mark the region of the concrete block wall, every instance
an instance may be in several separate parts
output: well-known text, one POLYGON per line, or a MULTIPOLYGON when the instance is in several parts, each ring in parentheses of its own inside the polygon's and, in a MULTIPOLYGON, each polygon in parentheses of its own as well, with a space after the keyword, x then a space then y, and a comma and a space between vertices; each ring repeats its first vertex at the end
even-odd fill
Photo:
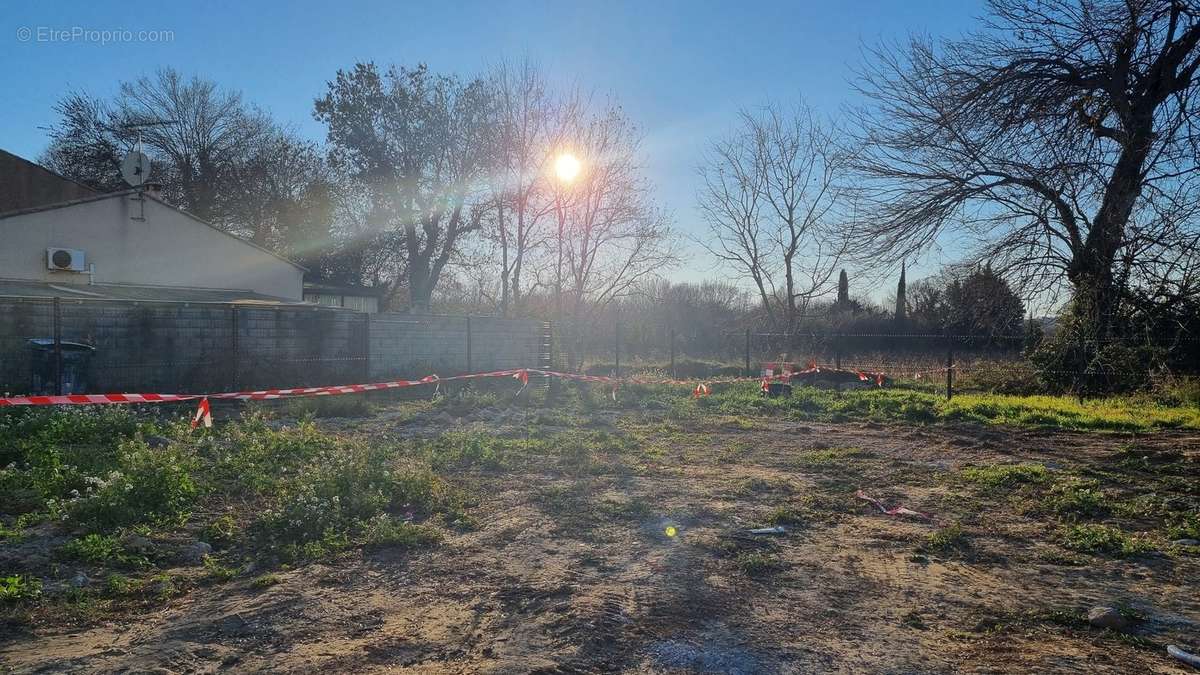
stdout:
POLYGON ((7 298, 0 298, 0 392, 16 395, 27 393, 32 379, 32 360, 27 339, 41 337, 53 337, 53 312, 51 303, 7 298))
POLYGON ((364 314, 317 308, 239 308, 236 316, 237 330, 237 389, 253 389, 352 383, 359 382, 365 374, 366 322, 364 314))
POLYGON ((370 317, 370 376, 373 381, 426 375, 432 373, 448 375, 525 367, 539 367, 543 327, 538 321, 488 317, 425 316, 377 314, 370 317), (468 323, 470 334, 470 354, 468 359, 468 323))
MULTIPOLYGON (((196 303, 109 302, 61 299, 61 339, 94 345, 97 349, 85 374, 88 393, 115 392, 185 393, 358 383, 436 374, 447 375, 522 367, 538 367, 543 339, 542 322, 481 317, 368 314, 314 307, 254 307, 196 303), (470 359, 468 364, 468 323, 470 328, 470 359)), ((33 360, 27 338, 54 337, 53 305, 50 300, 0 299, 0 393, 30 393, 33 360)))
POLYGON ((536 321, 517 319, 505 319, 493 317, 471 317, 472 345, 472 362, 474 370, 494 370, 527 367, 541 367, 539 360, 541 356, 544 330, 543 323, 536 321))

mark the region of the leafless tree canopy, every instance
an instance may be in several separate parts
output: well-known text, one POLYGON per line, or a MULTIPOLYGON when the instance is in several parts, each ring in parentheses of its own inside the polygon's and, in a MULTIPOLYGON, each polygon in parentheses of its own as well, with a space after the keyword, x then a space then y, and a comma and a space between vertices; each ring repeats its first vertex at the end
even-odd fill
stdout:
POLYGON ((565 144, 567 134, 578 124, 581 105, 577 95, 561 95, 550 87, 543 73, 528 61, 517 63, 502 63, 493 70, 490 81, 495 90, 499 112, 496 134, 498 162, 491 180, 495 209, 494 218, 484 234, 495 243, 499 255, 500 289, 499 307, 501 315, 508 315, 511 309, 520 309, 525 295, 542 287, 549 280, 540 278, 550 232, 554 229, 548 224, 555 210, 555 191, 550 183, 553 154, 565 144))
POLYGON ((559 187, 557 195, 561 230, 556 235, 556 276, 561 278, 563 309, 581 326, 615 299, 628 294, 635 285, 660 273, 675 262, 674 238, 667 215, 653 203, 650 188, 638 165, 640 139, 635 128, 617 106, 609 105, 592 114, 584 115, 568 136, 569 149, 577 156, 583 168, 574 182, 559 187))
MULTIPOLYGON (((244 101, 240 93, 220 87, 212 80, 185 76, 170 68, 120 84, 118 93, 111 101, 76 92, 65 97, 55 107, 60 119, 51 127, 51 144, 41 159, 47 166, 104 192, 127 188, 118 171, 122 158, 139 141, 153 162, 152 179, 162 184, 166 199, 221 227, 287 253, 304 257, 304 252, 291 245, 290 240, 296 237, 310 243, 314 233, 299 234, 293 230, 319 230, 309 214, 320 220, 328 209, 328 184, 321 149, 274 123, 269 117, 244 101)), ((299 249, 309 245, 297 242, 299 249)))
POLYGON ((1177 0, 992 0, 986 28, 959 41, 938 41, 916 36, 906 44, 876 49, 857 86, 869 102, 857 112, 862 150, 856 164, 864 179, 871 210, 856 231, 859 246, 900 259, 925 248, 946 232, 961 234, 976 245, 975 254, 1003 273, 1018 272, 1027 289, 1046 289, 1068 281, 1078 309, 1098 336, 1109 333, 1124 290, 1133 284, 1158 288, 1165 294, 1196 292, 1197 197, 1196 70, 1200 65, 1200 12, 1194 4, 1177 0))
POLYGON ((845 192, 839 183, 847 155, 836 147, 832 136, 804 105, 788 112, 770 105, 758 113, 742 111, 739 129, 730 137, 713 143, 700 173, 704 183, 698 195, 701 213, 709 227, 707 236, 698 242, 712 254, 752 280, 768 320, 791 333, 809 301, 831 290, 846 241, 833 226, 845 192))

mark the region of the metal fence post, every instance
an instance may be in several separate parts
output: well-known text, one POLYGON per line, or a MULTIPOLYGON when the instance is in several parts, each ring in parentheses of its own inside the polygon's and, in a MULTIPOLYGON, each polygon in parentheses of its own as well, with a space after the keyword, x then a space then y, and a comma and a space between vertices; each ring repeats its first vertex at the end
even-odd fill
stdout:
POLYGON ((55 395, 63 395, 62 358, 61 317, 61 308, 60 297, 53 297, 53 327, 54 349, 54 364, 55 382, 54 391, 55 395))
POLYGON ((621 323, 618 315, 618 317, 614 322, 614 351, 615 359, 614 370, 616 379, 620 377, 620 347, 621 323))
POLYGON ((948 346, 947 350, 946 369, 946 397, 948 401, 953 397, 953 351, 952 346, 948 346))
POLYGON ((471 317, 467 315, 466 320, 466 373, 472 373, 472 332, 471 317))
POLYGON ((1085 397, 1085 391, 1088 387, 1086 370, 1087 356, 1086 338, 1082 330, 1079 331, 1079 357, 1076 361, 1076 367, 1075 384, 1076 394, 1079 402, 1083 404, 1085 397))
MULTIPOLYGON (((542 366, 544 370, 556 370, 555 333, 556 325, 554 321, 548 321, 543 324, 543 351, 542 366)), ((545 386, 548 396, 553 396, 557 391, 557 378, 547 375, 545 379, 545 386)))
POLYGON ((371 313, 363 312, 363 335, 361 347, 361 356, 363 364, 363 382, 369 382, 371 378, 371 313))
POLYGON ((751 333, 750 328, 745 328, 745 365, 744 376, 748 378, 751 374, 750 368, 751 358, 751 333))
POLYGON ((675 329, 672 327, 669 331, 670 339, 670 371, 672 380, 676 378, 675 359, 675 329))
POLYGON ((239 387, 239 314, 237 305, 230 305, 230 324, 231 328, 230 335, 230 382, 232 390, 237 391, 239 387))

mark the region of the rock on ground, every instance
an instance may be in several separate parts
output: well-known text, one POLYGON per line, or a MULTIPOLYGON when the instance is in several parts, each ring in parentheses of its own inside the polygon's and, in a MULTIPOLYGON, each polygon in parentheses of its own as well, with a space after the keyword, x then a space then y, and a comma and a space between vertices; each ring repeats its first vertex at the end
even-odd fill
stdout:
POLYGON ((1087 615, 1088 622, 1094 627, 1118 630, 1123 629, 1128 623, 1127 619, 1116 609, 1112 607, 1102 606, 1098 606, 1092 608, 1087 615))

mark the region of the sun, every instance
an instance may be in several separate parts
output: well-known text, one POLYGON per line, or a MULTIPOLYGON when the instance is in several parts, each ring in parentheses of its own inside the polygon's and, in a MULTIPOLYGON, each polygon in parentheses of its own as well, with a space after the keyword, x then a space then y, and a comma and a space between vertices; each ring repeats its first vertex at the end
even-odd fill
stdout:
POLYGON ((556 158, 554 165, 555 173, 560 180, 567 183, 572 182, 577 176, 581 169, 581 163, 572 153, 563 153, 556 158))

